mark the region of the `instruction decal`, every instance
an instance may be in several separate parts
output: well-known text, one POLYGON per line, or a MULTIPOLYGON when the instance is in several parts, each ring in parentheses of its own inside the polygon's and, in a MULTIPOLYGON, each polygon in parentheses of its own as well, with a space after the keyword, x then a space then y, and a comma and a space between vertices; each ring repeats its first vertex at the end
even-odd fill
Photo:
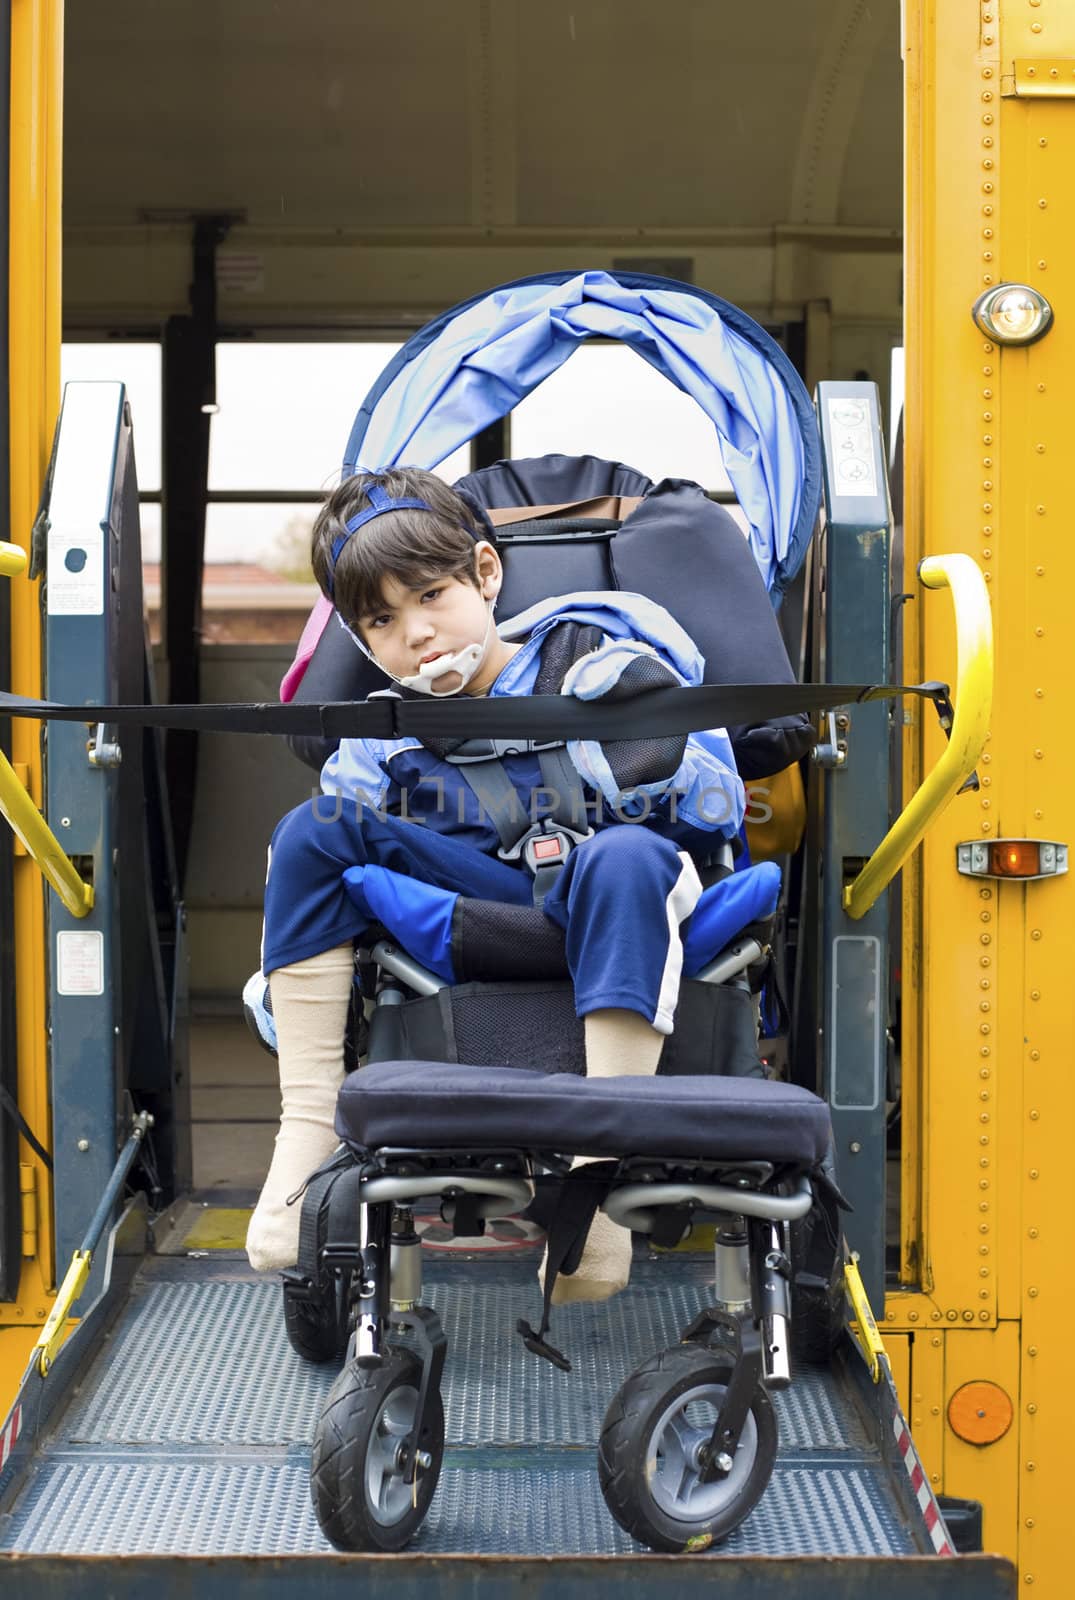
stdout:
POLYGON ((870 408, 865 401, 843 398, 829 398, 827 402, 829 430, 834 461, 832 492, 834 496, 862 498, 878 496, 878 487, 874 437, 870 408))
POLYGON ((103 994, 103 932, 88 930, 65 930, 57 933, 57 992, 61 995, 96 996, 103 994))

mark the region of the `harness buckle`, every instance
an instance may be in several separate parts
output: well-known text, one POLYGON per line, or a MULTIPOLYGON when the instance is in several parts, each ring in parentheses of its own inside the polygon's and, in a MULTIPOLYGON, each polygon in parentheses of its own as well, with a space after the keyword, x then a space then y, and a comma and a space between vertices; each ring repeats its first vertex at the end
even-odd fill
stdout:
POLYGON ((545 817, 535 823, 510 846, 500 845, 497 856, 506 861, 517 861, 521 858, 533 873, 542 866, 550 864, 563 865, 573 846, 592 836, 593 827, 580 831, 545 817))
POLYGON ((550 817, 534 823, 511 847, 501 846, 497 854, 506 861, 522 860, 534 878, 533 892, 534 904, 539 908, 558 877, 574 845, 593 835, 593 828, 588 828, 583 832, 553 821, 550 817))

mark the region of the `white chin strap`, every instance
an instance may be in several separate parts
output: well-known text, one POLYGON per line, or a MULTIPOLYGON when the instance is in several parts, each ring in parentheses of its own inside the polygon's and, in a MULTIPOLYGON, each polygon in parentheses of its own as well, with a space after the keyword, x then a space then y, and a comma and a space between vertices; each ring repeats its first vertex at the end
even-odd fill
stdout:
POLYGON ((437 697, 449 697, 462 692, 475 675, 485 656, 493 623, 495 600, 488 602, 488 618, 482 642, 470 644, 453 653, 445 653, 422 665, 417 673, 401 677, 389 670, 364 644, 351 629, 347 630, 368 656, 386 676, 407 689, 437 697), (458 675, 460 681, 452 688, 437 688, 438 682, 453 675, 458 675))
POLYGON ((456 652, 443 654, 430 661, 423 663, 416 674, 395 678, 400 685, 409 689, 434 696, 450 696, 462 691, 473 677, 485 656, 486 642, 469 644, 456 652), (453 689, 436 687, 441 680, 458 673, 460 681, 453 689))

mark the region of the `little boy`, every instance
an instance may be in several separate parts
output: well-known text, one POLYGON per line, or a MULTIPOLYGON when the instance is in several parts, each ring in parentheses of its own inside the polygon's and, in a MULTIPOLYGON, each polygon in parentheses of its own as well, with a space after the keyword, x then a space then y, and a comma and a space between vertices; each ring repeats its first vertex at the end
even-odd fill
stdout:
MULTIPOLYGON (((426 964, 451 963, 438 942, 458 896, 531 905, 535 886, 528 869, 499 855, 502 835, 445 743, 345 739, 322 773, 323 799, 290 812, 274 831, 266 890, 262 969, 271 982, 283 1108, 272 1164, 247 1235, 247 1254, 257 1270, 291 1266, 296 1259, 300 1206, 285 1203, 337 1144, 333 1123, 353 973, 353 942, 379 921, 426 964), (427 887, 419 920, 402 890, 414 882, 427 887)), ((542 693, 551 635, 564 622, 587 627, 590 644, 561 674, 560 691, 583 699, 620 698, 648 687, 701 682, 703 663, 691 641, 666 611, 639 595, 597 592, 541 602, 498 633, 492 614, 504 577, 492 527, 481 511, 426 471, 400 469, 349 478, 326 501, 313 530, 313 572, 355 642, 405 694, 495 696, 542 693)), ((702 892, 696 864, 711 854, 714 835, 733 836, 742 821, 744 798, 725 733, 716 731, 655 741, 568 741, 566 755, 582 784, 588 824, 540 905, 563 932, 590 1076, 652 1073, 671 1027, 685 958, 681 932, 702 892)), ((558 1298, 602 1298, 627 1283, 630 1236, 599 1213, 577 1274, 558 1283, 558 1298)), ((500 761, 527 817, 544 788, 540 755, 524 748, 500 761)))

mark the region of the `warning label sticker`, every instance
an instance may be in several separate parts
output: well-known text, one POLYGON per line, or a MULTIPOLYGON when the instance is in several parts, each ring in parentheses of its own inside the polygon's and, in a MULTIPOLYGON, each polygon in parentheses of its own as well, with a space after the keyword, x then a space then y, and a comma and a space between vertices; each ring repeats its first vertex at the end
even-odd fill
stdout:
POLYGON ((57 933, 57 990, 60 995, 96 996, 103 994, 103 934, 97 931, 65 930, 57 933))

